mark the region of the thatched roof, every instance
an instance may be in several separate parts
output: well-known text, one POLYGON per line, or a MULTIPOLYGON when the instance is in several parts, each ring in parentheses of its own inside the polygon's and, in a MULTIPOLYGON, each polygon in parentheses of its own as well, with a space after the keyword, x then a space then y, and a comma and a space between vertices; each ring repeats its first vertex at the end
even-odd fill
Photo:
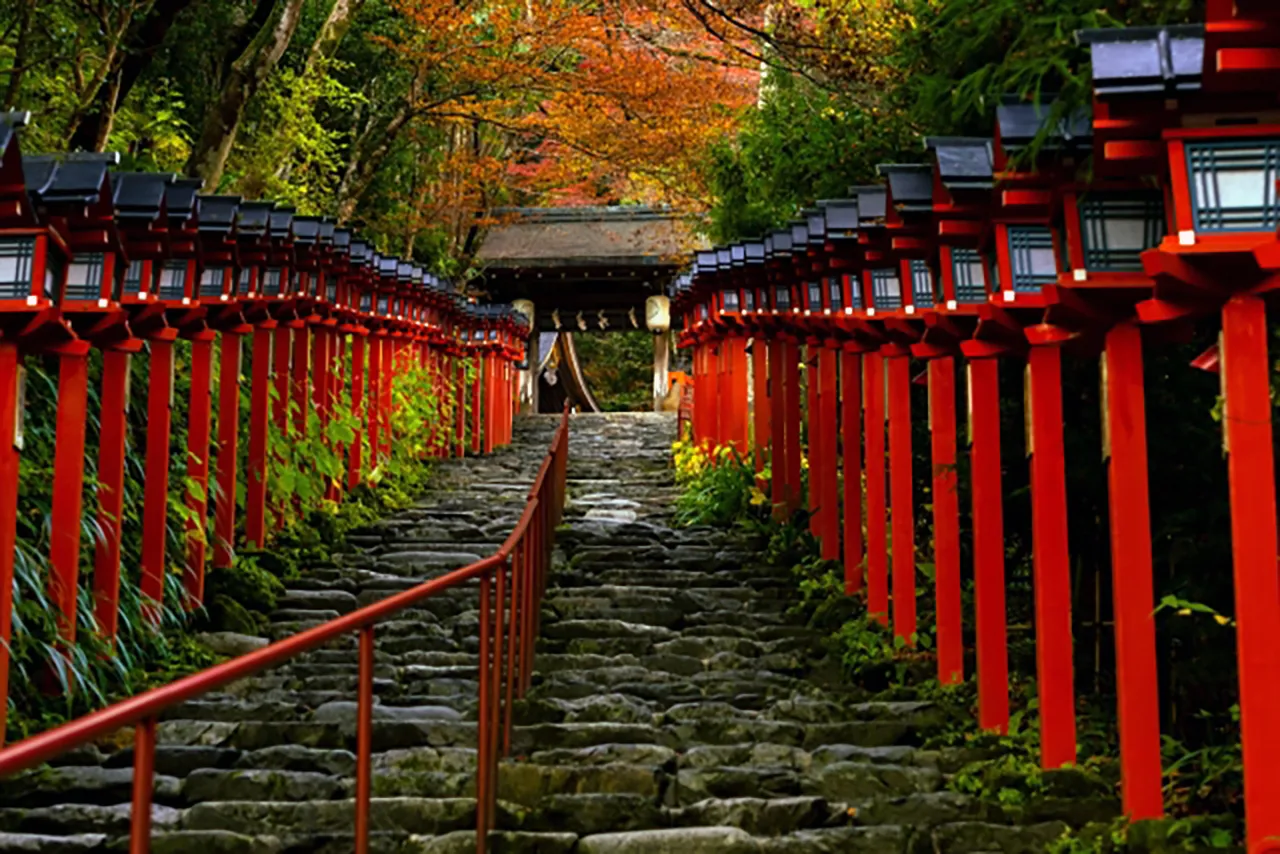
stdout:
POLYGON ((688 225, 677 214, 665 209, 636 206, 621 207, 525 208, 497 212, 506 221, 490 229, 477 256, 482 266, 490 270, 523 268, 644 267, 679 263, 696 244, 696 239, 688 225))

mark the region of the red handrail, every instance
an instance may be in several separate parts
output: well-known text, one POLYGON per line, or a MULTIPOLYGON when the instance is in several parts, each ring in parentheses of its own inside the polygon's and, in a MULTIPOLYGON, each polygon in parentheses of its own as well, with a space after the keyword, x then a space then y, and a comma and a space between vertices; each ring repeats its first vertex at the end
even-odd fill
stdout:
POLYGON ((513 701, 523 697, 529 686, 540 609, 556 526, 563 515, 569 424, 567 407, 531 488, 522 515, 502 546, 492 556, 270 645, 147 692, 0 749, 0 778, 30 769, 69 750, 131 725, 135 728, 130 854, 149 852, 156 724, 159 714, 169 708, 285 662, 343 636, 357 632, 359 639, 357 705, 357 759, 354 827, 356 854, 368 854, 371 775, 374 653, 374 625, 428 598, 479 578, 480 617, 479 690, 476 781, 477 821, 477 853, 484 854, 496 813, 496 782, 499 757, 510 750, 513 701))

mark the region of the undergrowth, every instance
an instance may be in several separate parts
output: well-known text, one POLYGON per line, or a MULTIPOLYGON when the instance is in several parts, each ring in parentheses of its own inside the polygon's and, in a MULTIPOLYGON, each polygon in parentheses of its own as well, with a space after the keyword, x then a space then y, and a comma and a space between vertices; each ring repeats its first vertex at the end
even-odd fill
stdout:
MULTIPOLYGON (((790 567, 796 582, 790 614, 827 635, 827 647, 848 677, 881 700, 922 700, 941 708, 941 724, 930 729, 922 749, 944 751, 954 764, 945 787, 998 807, 1009 820, 1035 822, 1069 802, 1076 820, 1072 828, 1046 850, 1056 854, 1238 850, 1243 836, 1242 780, 1238 705, 1222 720, 1202 711, 1206 743, 1193 747, 1166 735, 1162 743, 1166 819, 1129 824, 1120 814, 1118 739, 1113 695, 1077 694, 1077 762, 1058 770, 1041 769, 1039 704, 1035 689, 1034 639, 1010 638, 1010 717, 1007 733, 984 731, 977 724, 978 693, 971 660, 966 667, 970 677, 956 686, 938 683, 932 628, 934 609, 931 564, 920 563, 917 584, 918 632, 908 641, 895 636, 886 622, 868 616, 865 593, 846 594, 842 563, 820 559, 818 542, 809 531, 809 514, 802 510, 782 522, 773 518, 762 485, 768 485, 769 469, 759 473, 730 449, 707 450, 681 440, 673 448, 677 482, 682 488, 676 512, 677 523, 739 527, 767 542, 764 559, 773 565, 790 567)), ((1207 606, 1169 596, 1157 608, 1184 617, 1198 616, 1229 629, 1231 621, 1207 606)), ((973 618, 972 580, 962 594, 967 622, 973 618)))
MULTIPOLYGON (((185 475, 189 461, 185 431, 190 388, 188 342, 177 343, 174 398, 164 602, 158 603, 159 629, 144 616, 139 586, 148 359, 133 359, 126 462, 117 637, 109 641, 94 617, 93 555, 104 534, 97 517, 97 443, 101 357, 95 350, 90 357, 90 392, 76 640, 69 645, 58 640, 56 612, 48 596, 48 550, 57 400, 57 361, 27 358, 28 386, 15 572, 7 742, 21 739, 118 700, 211 666, 220 659, 197 639, 203 630, 262 634, 285 586, 307 568, 330 561, 347 533, 407 505, 424 490, 431 470, 427 457, 445 437, 431 427, 452 418, 456 395, 447 387, 440 404, 427 369, 408 366, 393 382, 392 451, 372 460, 365 442, 366 481, 336 502, 327 498, 329 482, 345 478, 345 450, 356 437, 357 424, 348 407, 337 403, 326 425, 309 406, 304 427, 285 438, 272 430, 268 476, 268 531, 275 531, 266 549, 237 549, 231 568, 206 567, 204 608, 188 608, 183 584, 189 521, 199 519, 187 501, 200 485, 185 475)), ((247 434, 242 431, 237 503, 244 501, 247 434)), ((212 530, 212 513, 220 495, 211 477, 204 528, 212 530)), ((290 425, 299 423, 294 394, 285 402, 290 425)), ((248 409, 248 383, 242 383, 241 412, 248 409)), ((273 386, 272 405, 281 403, 273 386)))

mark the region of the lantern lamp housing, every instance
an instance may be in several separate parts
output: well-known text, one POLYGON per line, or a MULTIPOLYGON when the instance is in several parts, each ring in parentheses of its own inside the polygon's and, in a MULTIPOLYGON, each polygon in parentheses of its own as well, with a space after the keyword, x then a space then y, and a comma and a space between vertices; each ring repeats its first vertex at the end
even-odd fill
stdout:
POLYGON ((241 201, 240 197, 221 195, 197 195, 196 202, 197 229, 201 247, 201 268, 194 296, 201 302, 222 302, 228 300, 234 291, 236 280, 236 246, 233 236, 239 206, 241 201))
POLYGON ((902 292, 899 272, 896 268, 888 267, 871 269, 870 273, 872 288, 872 302, 875 309, 881 311, 899 310, 902 306, 902 292))
POLYGON ((1068 222, 1068 228, 1075 226, 1078 230, 1085 269, 1091 272, 1143 272, 1141 253, 1158 246, 1166 234, 1166 219, 1163 194, 1154 190, 1114 191, 1090 191, 1080 194, 1076 204, 1078 223, 1068 222))

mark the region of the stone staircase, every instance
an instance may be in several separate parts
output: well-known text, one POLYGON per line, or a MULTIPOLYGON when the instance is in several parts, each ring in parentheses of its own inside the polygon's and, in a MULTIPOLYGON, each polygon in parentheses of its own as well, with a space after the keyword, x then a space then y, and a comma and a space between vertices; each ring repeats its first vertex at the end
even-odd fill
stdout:
MULTIPOLYGON (((927 854, 1041 851, 1065 826, 1054 821, 1021 828, 1006 823, 1000 810, 943 790, 945 776, 963 761, 962 753, 918 749, 940 714, 924 702, 881 702, 843 680, 815 633, 786 616, 794 581, 785 568, 765 566, 758 544, 737 533, 669 526, 676 493, 669 462, 673 415, 576 416, 571 428, 570 504, 546 601, 533 690, 518 711, 512 758, 501 767, 495 854, 762 854, 876 852, 927 854)), ((174 710, 160 726, 154 852, 350 852, 356 665, 354 642, 315 653, 288 667, 174 710)), ((447 595, 378 628, 372 850, 402 854, 470 854, 475 851, 473 797, 476 616, 474 589, 447 595)), ((415 507, 349 539, 358 550, 339 565, 314 569, 282 601, 271 630, 283 636, 468 562, 496 547, 513 524, 554 427, 554 418, 518 421, 515 451, 443 465, 438 489, 415 507)), ((74 852, 125 849, 131 771, 128 746, 101 745, 65 756, 56 767, 0 783, 0 851, 74 852)))

